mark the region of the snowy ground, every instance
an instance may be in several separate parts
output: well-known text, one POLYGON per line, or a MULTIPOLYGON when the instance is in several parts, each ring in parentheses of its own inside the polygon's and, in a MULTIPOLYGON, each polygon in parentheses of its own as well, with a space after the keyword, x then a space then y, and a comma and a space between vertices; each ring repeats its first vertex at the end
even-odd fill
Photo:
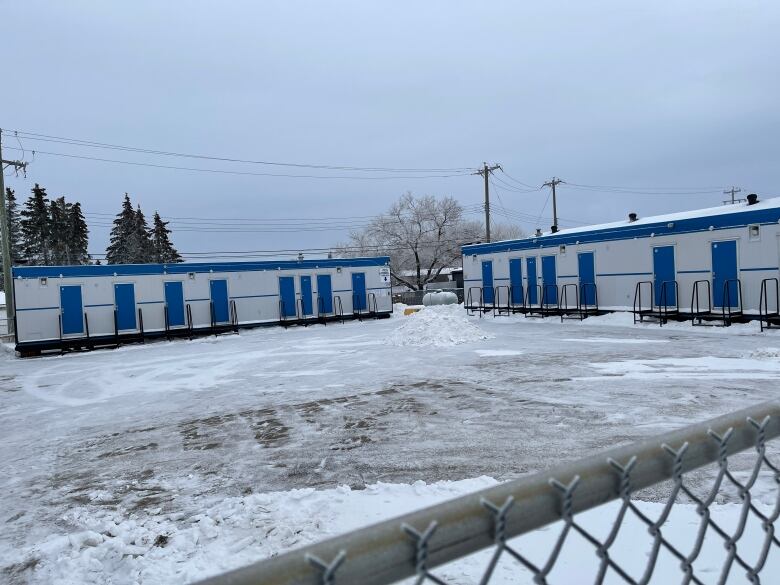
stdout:
MULTIPOLYGON (((373 322, 246 331, 242 335, 130 346, 121 349, 24 360, 0 351, 0 583, 164 583, 190 581, 376 520, 617 445, 775 397, 780 370, 780 336, 758 333, 757 325, 736 326, 729 330, 693 328, 689 325, 632 326, 630 315, 610 315, 581 323, 506 317, 463 320, 444 313, 441 335, 430 335, 430 313, 373 322)), ((773 495, 771 481, 762 481, 757 500, 768 503, 773 495)), ((658 488, 641 494, 650 510, 663 495, 658 488)), ((682 508, 679 526, 692 526, 693 508, 682 508)), ((735 516, 733 504, 717 507, 728 519, 735 516)), ((473 574, 473 566, 454 570, 457 579, 473 574)), ((733 460, 743 478, 749 459, 733 460)), ((696 487, 706 488, 707 473, 692 479, 696 487)), ((595 528, 608 515, 595 513, 595 528)))

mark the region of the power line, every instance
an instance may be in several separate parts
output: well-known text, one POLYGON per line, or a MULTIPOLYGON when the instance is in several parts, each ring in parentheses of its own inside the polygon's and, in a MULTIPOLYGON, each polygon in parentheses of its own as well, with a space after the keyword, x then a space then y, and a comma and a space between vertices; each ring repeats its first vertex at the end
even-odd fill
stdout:
MULTIPOLYGON (((234 175, 294 178, 351 180, 384 180, 441 178, 462 177, 471 174, 462 172, 447 174, 425 175, 356 176, 344 175, 317 175, 259 172, 200 168, 132 161, 63 153, 48 151, 34 150, 33 154, 44 155, 117 164, 173 170, 234 175)), ((19 150, 18 148, 8 147, 13 150, 19 150)))
POLYGON ((235 163, 312 169, 366 172, 385 172, 389 173, 406 172, 419 172, 423 173, 436 172, 461 172, 468 173, 473 172, 473 168, 462 167, 448 168, 406 168, 384 167, 367 167, 344 165, 336 165, 301 163, 259 160, 178 152, 122 145, 36 133, 19 130, 14 130, 15 136, 30 140, 101 149, 116 150, 163 156, 178 157, 235 163))

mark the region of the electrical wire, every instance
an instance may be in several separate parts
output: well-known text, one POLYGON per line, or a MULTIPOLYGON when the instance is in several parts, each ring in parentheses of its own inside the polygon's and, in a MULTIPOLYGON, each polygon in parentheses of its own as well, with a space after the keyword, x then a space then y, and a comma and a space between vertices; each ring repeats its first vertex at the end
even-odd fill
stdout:
MULTIPOLYGON (((470 176, 466 173, 461 173, 426 175, 399 175, 377 176, 331 175, 320 175, 277 173, 244 171, 190 167, 123 160, 62 153, 49 151, 35 150, 35 154, 109 163, 152 168, 232 175, 315 179, 336 180, 382 180, 415 179, 448 178, 470 176)), ((14 150, 19 150, 13 147, 7 148, 14 150)))
POLYGON ((30 140, 93 148, 115 150, 162 156, 177 157, 236 163, 311 169, 365 172, 382 172, 393 173, 402 172, 406 173, 455 172, 471 173, 475 169, 468 167, 440 168, 406 168, 384 167, 368 167, 285 162, 247 159, 223 156, 216 156, 168 151, 148 148, 134 147, 73 138, 36 133, 19 130, 15 130, 14 133, 30 140))

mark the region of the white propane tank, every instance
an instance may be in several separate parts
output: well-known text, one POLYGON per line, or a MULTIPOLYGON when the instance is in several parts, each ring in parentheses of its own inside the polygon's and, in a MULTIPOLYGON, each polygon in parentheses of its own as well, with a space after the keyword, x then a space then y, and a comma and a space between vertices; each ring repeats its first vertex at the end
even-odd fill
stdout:
POLYGON ((458 299, 456 293, 452 292, 446 292, 440 289, 427 293, 423 297, 423 306, 443 305, 458 304, 458 299))

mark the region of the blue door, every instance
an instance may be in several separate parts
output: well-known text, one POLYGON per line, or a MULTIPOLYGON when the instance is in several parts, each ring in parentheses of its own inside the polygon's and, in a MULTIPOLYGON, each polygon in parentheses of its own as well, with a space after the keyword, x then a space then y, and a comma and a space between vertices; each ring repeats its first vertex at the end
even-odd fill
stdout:
POLYGON ((543 292, 543 304, 557 304, 557 287, 556 256, 542 256, 542 270, 543 292))
POLYGON ((366 292, 365 273, 359 272, 361 273, 352 273, 353 311, 364 311, 367 305, 366 292))
POLYGON ((114 288, 116 319, 116 326, 118 331, 136 330, 137 326, 134 287, 133 283, 115 283, 114 288))
POLYGON ((317 286, 318 306, 319 312, 325 314, 333 313, 333 304, 331 275, 321 274, 317 276, 317 286))
POLYGON ((594 252, 580 252, 578 255, 578 267, 580 295, 580 302, 585 305, 596 305, 595 273, 594 252))
POLYGON ((84 333, 84 317, 81 286, 77 285, 67 285, 65 286, 60 286, 61 327, 63 335, 81 334, 84 333))
POLYGON ((522 265, 522 260, 519 258, 514 258, 509 260, 509 268, 511 292, 511 303, 514 305, 523 305, 522 265))
POLYGON ((483 304, 494 304, 493 272, 493 266, 492 261, 482 261, 482 276, 483 298, 483 304))
POLYGON ((740 301, 738 287, 737 244, 735 240, 714 242, 711 244, 712 256, 712 265, 713 307, 720 307, 728 306, 733 308, 738 306, 740 301))
POLYGON ((528 301, 531 305, 539 303, 538 293, 538 289, 536 261, 536 257, 528 257, 526 260, 526 269, 528 293, 528 301))
POLYGON ((295 293, 295 285, 293 277, 279 277, 279 284, 280 312, 280 318, 296 317, 297 313, 295 293))
POLYGON ((312 285, 311 276, 300 276, 301 303, 303 315, 313 315, 312 296, 312 285))
POLYGON ((222 323, 226 323, 230 322, 230 317, 227 281, 223 279, 210 281, 210 292, 212 311, 212 317, 215 324, 222 323))
POLYGON ((164 282, 164 290, 166 306, 167 310, 168 326, 173 327, 181 326, 185 325, 185 311, 184 304, 183 283, 179 281, 164 282))
POLYGON ((677 304, 675 288, 673 282, 676 278, 674 246, 660 246, 653 248, 654 293, 656 305, 673 306, 677 304), (664 287, 664 282, 670 283, 664 287))

